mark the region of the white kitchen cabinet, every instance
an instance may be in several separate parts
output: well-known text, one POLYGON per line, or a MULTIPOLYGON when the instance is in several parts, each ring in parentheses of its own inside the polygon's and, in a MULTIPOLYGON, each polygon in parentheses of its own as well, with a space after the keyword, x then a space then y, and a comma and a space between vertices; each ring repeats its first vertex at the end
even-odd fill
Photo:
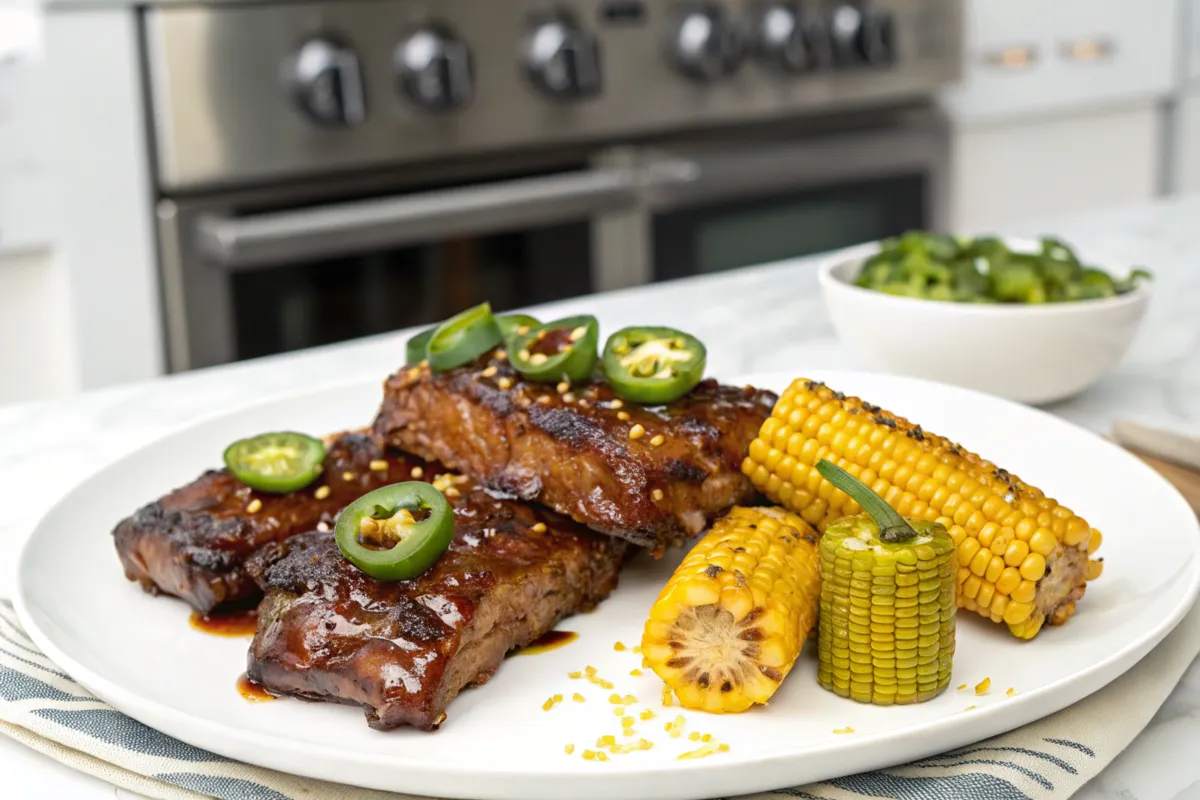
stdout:
POLYGON ((1181 98, 1177 106, 1175 116, 1174 153, 1169 181, 1173 190, 1183 193, 1200 191, 1200 84, 1190 88, 1181 98))
POLYGON ((1068 116, 957 127, 954 144, 952 229, 967 232, 989 231, 1028 220, 1146 201, 1158 194, 1163 117, 1158 105, 1144 104, 1128 108, 1100 109, 1068 116))
POLYGON ((51 249, 40 249, 0 255, 0 342, 4 343, 0 350, 0 403, 45 399, 74 391, 76 381, 72 337, 73 331, 65 272, 51 249))
POLYGON ((1046 217, 1147 200, 1161 191, 1167 103, 1176 81, 1181 13, 1177 0, 967 0, 964 81, 943 95, 943 104, 954 125, 954 154, 952 227, 966 231, 993 229, 1039 216, 1046 217))

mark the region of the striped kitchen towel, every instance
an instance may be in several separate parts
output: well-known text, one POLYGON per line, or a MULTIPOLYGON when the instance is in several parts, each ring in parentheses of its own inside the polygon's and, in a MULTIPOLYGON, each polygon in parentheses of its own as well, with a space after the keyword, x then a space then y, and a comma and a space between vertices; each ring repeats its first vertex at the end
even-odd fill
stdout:
MULTIPOLYGON (((1145 727, 1200 650, 1200 608, 1194 608, 1163 643, 1125 675, 1092 696, 1056 714, 1009 733, 964 748, 901 766, 753 796, 755 800, 861 800, 865 798, 1004 800, 1020 798, 1066 798, 1103 769, 1145 727)), ((136 722, 98 700, 41 654, 22 630, 10 602, 0 599, 0 732, 77 769, 152 798, 176 800, 211 797, 233 800, 290 800, 309 797, 336 800, 418 800, 411 797, 310 780, 241 763, 196 748, 136 722)))

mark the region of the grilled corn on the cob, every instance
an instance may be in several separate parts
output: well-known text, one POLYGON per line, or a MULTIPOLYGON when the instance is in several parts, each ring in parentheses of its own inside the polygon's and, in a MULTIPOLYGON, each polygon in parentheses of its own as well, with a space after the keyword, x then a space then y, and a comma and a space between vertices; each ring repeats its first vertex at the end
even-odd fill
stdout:
POLYGON ((904 520, 862 484, 825 460, 817 466, 825 478, 857 498, 870 515, 843 518, 829 525, 820 542, 822 584, 818 644, 818 680, 823 687, 842 696, 879 705, 908 704, 932 699, 949 685, 955 646, 955 545, 944 527, 935 523, 904 520))
POLYGON ((643 657, 684 707, 713 712, 740 712, 769 700, 791 668, 816 620, 820 581, 816 532, 800 518, 781 509, 735 507, 691 550, 662 591, 651 610, 642 639, 643 657))
POLYGON ((859 505, 820 477, 813 465, 825 457, 863 481, 903 516, 943 524, 958 548, 957 605, 999 622, 1004 621, 1015 636, 1026 640, 1036 635, 1046 621, 1061 625, 1072 615, 1088 581, 1099 577, 1103 562, 1087 558, 1101 545, 1101 534, 1073 512, 994 464, 897 416, 855 398, 848 398, 817 382, 799 378, 784 392, 750 448, 742 470, 767 497, 794 511, 822 530, 833 520, 859 512, 859 505))

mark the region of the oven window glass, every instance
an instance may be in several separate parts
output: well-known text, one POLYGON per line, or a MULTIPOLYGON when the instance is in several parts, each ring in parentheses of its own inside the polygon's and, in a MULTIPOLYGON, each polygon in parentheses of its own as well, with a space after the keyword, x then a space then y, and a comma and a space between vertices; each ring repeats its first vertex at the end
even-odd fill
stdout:
POLYGON ((926 179, 920 175, 910 175, 744 200, 658 214, 654 223, 655 280, 662 280, 711 273, 817 253, 896 235, 910 229, 928 227, 926 179))
POLYGON ((245 359, 341 341, 413 326, 437 322, 480 302, 489 301, 496 311, 586 294, 592 290, 589 226, 581 222, 516 233, 470 238, 351 257, 234 272, 232 276, 236 359, 245 359))

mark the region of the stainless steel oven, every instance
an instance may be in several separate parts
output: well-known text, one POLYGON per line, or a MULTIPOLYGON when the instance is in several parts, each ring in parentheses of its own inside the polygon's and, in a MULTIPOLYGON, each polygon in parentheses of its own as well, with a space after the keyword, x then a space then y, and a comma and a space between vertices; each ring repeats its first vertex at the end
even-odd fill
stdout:
POLYGON ((875 2, 620 2, 576 0, 554 4, 501 0, 481 6, 468 0, 342 0, 338 2, 166 7, 146 10, 143 25, 157 175, 160 259, 170 367, 180 370, 296 349, 434 321, 484 299, 501 309, 792 257, 921 227, 936 227, 943 218, 947 136, 929 94, 957 72, 959 3, 942 0, 879 0, 875 2))

